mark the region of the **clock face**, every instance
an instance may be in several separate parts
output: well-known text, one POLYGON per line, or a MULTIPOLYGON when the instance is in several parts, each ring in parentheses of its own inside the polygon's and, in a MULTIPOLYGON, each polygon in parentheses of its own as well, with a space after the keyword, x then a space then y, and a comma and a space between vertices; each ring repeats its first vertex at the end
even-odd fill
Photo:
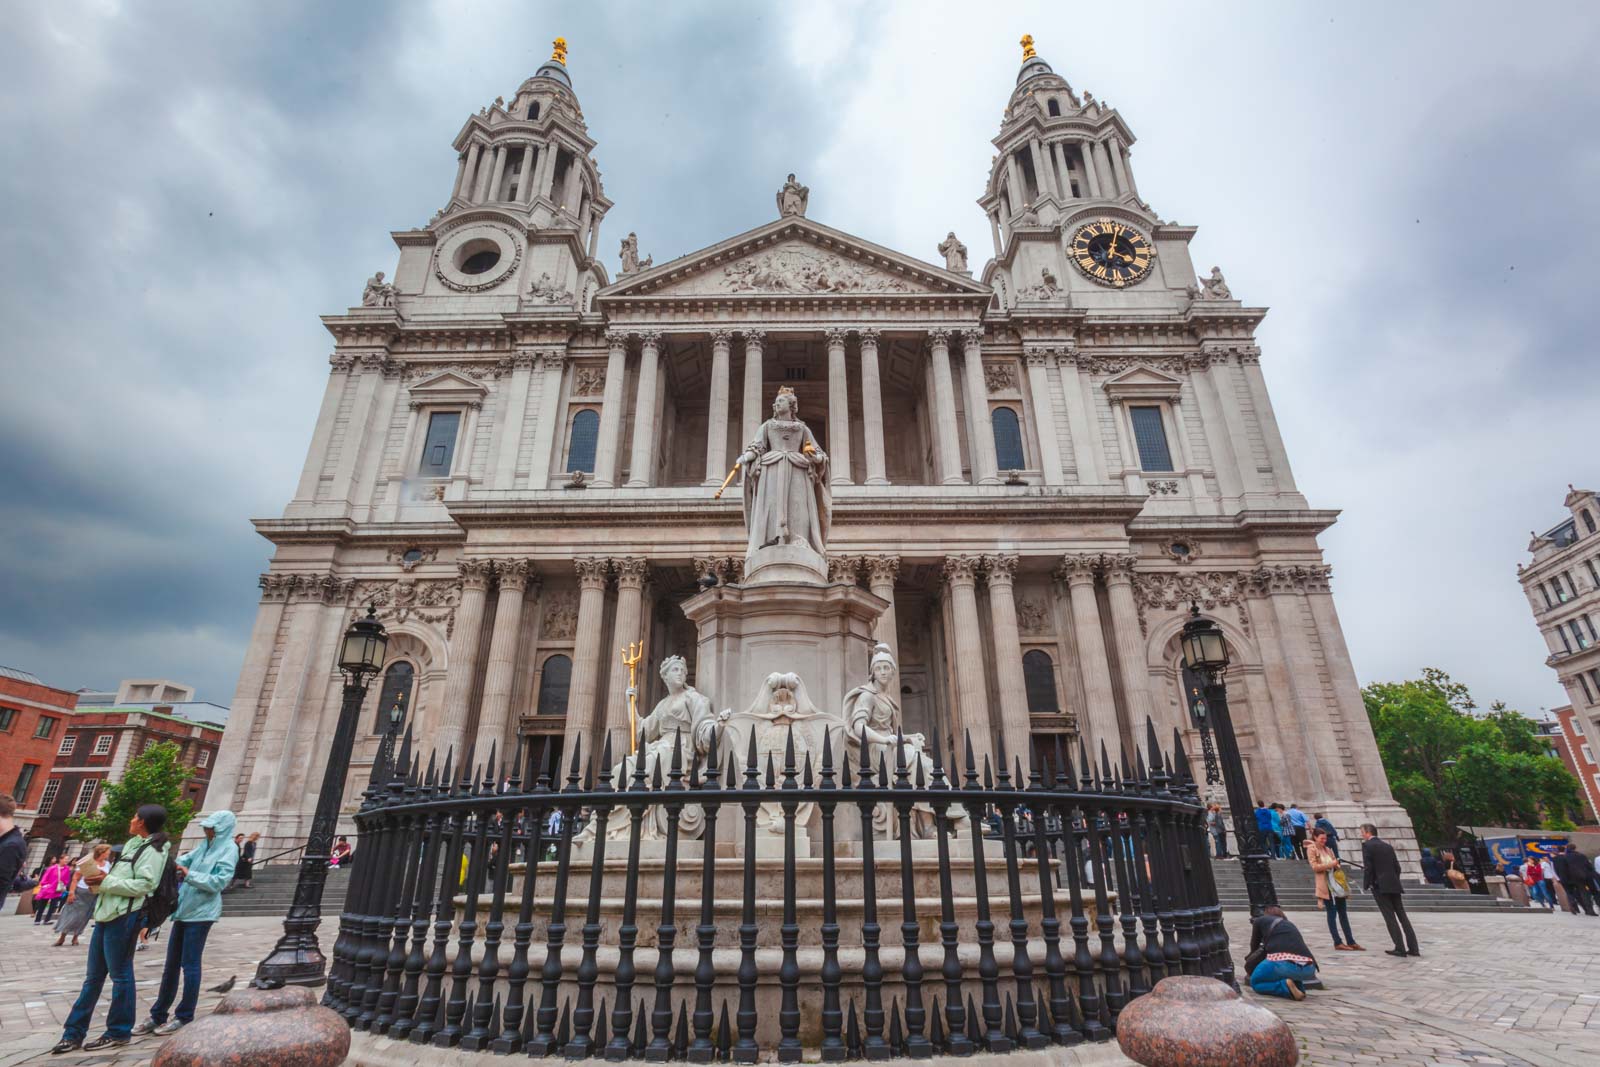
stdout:
POLYGON ((1083 225, 1073 236, 1068 247, 1069 256, 1083 274, 1099 284, 1120 289, 1136 283, 1149 275, 1155 250, 1141 233, 1128 224, 1112 219, 1101 219, 1083 225))

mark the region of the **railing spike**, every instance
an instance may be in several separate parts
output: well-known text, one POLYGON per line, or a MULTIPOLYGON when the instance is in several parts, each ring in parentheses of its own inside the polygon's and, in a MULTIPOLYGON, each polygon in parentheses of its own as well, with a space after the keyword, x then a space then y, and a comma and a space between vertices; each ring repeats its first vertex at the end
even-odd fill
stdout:
POLYGON ((995 762, 998 787, 1002 789, 1011 788, 1009 769, 1010 762, 1007 758, 1004 733, 1000 732, 996 737, 997 744, 995 762))
POLYGON ((730 1057, 732 1038, 728 1007, 728 1003, 725 999, 722 1003, 718 1024, 718 1060, 726 1063, 730 1057))
MULTIPOLYGON (((654 763, 650 788, 655 791, 663 791, 664 785, 660 761, 659 759, 654 763)), ((643 750, 635 755, 636 762, 648 762, 643 759, 643 750)))
POLYGON ((753 730, 749 733, 746 760, 746 774, 747 778, 753 777, 759 773, 755 732, 753 730))
POLYGON ((764 785, 766 789, 771 790, 776 788, 776 780, 773 752, 769 749, 766 754, 764 785))
POLYGON ((485 767, 484 792, 491 795, 497 792, 501 778, 498 763, 498 740, 491 740, 490 750, 485 767))
POLYGON ((936 994, 933 998, 929 1031, 929 1039, 936 1056, 946 1052, 944 1031, 942 1019, 943 1013, 939 996, 936 994))
POLYGON ((453 788, 453 745, 447 747, 447 752, 439 780, 439 785, 446 790, 453 788))
POLYGON ((566 788, 568 792, 575 792, 579 790, 580 776, 580 767, 582 760, 583 735, 580 733, 574 736, 574 744, 566 788))
POLYGON ((842 771, 841 778, 841 784, 842 788, 848 790, 852 788, 851 769, 851 761, 847 759, 841 762, 842 771))
POLYGON ((853 998, 849 998, 846 1028, 846 1040, 847 1058, 854 1059, 860 1059, 862 1050, 860 1025, 855 1002, 853 998))
POLYGON ((785 738, 784 771, 786 777, 792 778, 797 768, 793 731, 793 724, 787 728, 785 738))
MULTIPOLYGON (((1023 770, 1020 761, 1020 757, 1016 757, 1015 762, 1015 774, 1014 779, 1020 789, 1023 780, 1023 770)), ((1034 772, 1035 779, 1037 776, 1037 772, 1034 772)))
POLYGON ((468 746, 466 755, 460 766, 461 778, 459 783, 461 793, 469 793, 476 784, 477 766, 474 760, 476 741, 468 746))
POLYGON ((880 751, 879 755, 877 773, 877 787, 883 789, 890 788, 890 783, 884 754, 880 751))
POLYGON ((1100 741, 1100 760, 1102 771, 1102 781, 1109 785, 1113 778, 1112 764, 1111 764, 1105 739, 1103 737, 1100 741))
POLYGON ((919 758, 915 760, 915 776, 914 785, 916 789, 921 790, 927 788, 927 784, 924 764, 923 759, 919 758))
POLYGON ((1093 783, 1094 777, 1084 738, 1079 734, 1079 787, 1085 791, 1090 791, 1094 788, 1093 783))
POLYGON ((436 749, 430 751, 427 767, 424 779, 425 783, 431 788, 435 780, 436 768, 436 749))
POLYGON ((891 1002, 889 1032, 888 1039, 892 1057, 903 1055, 904 1047, 904 1031, 902 1023, 898 997, 892 997, 891 1002))
POLYGON ((967 995, 966 1017, 967 1029, 967 1038, 972 1047, 976 1049, 983 1046, 983 1031, 980 1025, 978 1012, 970 991, 967 995))
MULTIPOLYGON (((513 757, 510 763, 509 790, 514 793, 522 793, 524 763, 525 737, 519 733, 517 738, 513 757)), ((531 777, 531 753, 530 755, 529 769, 531 777)))
POLYGON ((1149 754, 1151 773, 1155 774, 1160 772, 1163 766, 1159 739, 1152 717, 1147 716, 1146 733, 1146 748, 1149 754))
POLYGON ((679 1006, 675 1035, 672 1046, 674 1058, 681 1062, 686 1058, 689 1045, 688 1026, 687 1001, 682 1001, 679 1006))
POLYGON ((562 1049, 570 1042, 571 1035, 570 1009, 571 1005, 570 1000, 563 1003, 558 1025, 555 1032, 555 1041, 557 1050, 562 1049))
POLYGON ((994 788, 992 769, 989 756, 986 753, 983 760, 983 785, 986 790, 990 790, 994 788))
POLYGON ((1059 789, 1065 786, 1071 774, 1070 760, 1066 753, 1061 734, 1054 734, 1055 764, 1054 786, 1059 789))
POLYGON ((832 786, 833 770, 833 757, 831 739, 833 733, 832 729, 824 729, 823 734, 823 742, 821 755, 820 776, 823 787, 832 786))
POLYGON ((802 779, 802 787, 808 790, 813 787, 813 772, 811 755, 808 750, 804 757, 802 779))

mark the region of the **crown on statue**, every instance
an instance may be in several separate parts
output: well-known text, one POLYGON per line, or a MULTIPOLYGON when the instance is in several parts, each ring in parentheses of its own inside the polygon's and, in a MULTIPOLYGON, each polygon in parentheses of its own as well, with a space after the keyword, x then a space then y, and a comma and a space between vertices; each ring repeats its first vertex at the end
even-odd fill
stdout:
POLYGON ((777 396, 786 396, 794 397, 795 393, 791 386, 781 386, 778 391, 777 396))

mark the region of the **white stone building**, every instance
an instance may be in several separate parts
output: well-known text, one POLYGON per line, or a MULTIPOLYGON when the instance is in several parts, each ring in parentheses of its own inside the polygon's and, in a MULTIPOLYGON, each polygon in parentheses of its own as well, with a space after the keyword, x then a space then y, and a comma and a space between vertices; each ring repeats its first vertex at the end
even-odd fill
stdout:
MULTIPOLYGON (((1073 88, 1028 48, 994 145, 998 154, 980 201, 991 222, 994 255, 974 278, 963 245, 928 228, 943 265, 866 241, 808 217, 809 191, 789 176, 771 222, 663 264, 641 263, 631 234, 615 280, 596 257, 607 201, 561 47, 511 98, 471 115, 453 141, 460 163, 447 204, 426 227, 394 233, 400 259, 392 279, 373 278, 359 307, 323 318, 335 341, 328 384, 299 487, 281 517, 255 523, 275 548, 211 796, 276 841, 306 830, 339 704, 336 639, 358 609, 374 601, 391 635, 389 672, 371 693, 346 803, 353 806, 379 742, 380 712, 400 699, 425 745, 506 749, 521 735, 537 750, 626 735, 624 643, 643 642, 642 708, 661 696, 656 667, 671 652, 696 660, 696 631, 679 609, 706 573, 737 583, 745 545, 737 488, 713 495, 784 385, 831 458, 833 525, 827 544, 832 575, 889 601, 876 635, 896 649, 906 727, 948 743, 970 729, 980 749, 1027 756, 1030 740, 1083 737, 1092 750, 1142 741, 1145 717, 1195 743, 1180 685, 1176 637, 1191 600, 1222 625, 1234 647, 1229 690, 1254 792, 1326 812, 1345 829, 1368 817, 1409 850, 1412 834, 1385 781, 1316 542, 1337 513, 1311 507, 1296 485, 1267 393, 1254 333, 1266 312, 1232 297, 1218 270, 1198 282, 1187 247, 1196 229, 1162 221, 1139 196, 1123 116, 1073 88)), ((716 707, 743 707, 752 694, 709 692, 716 707)), ((865 680, 867 648, 847 672, 865 680)))
POLYGON ((1600 752, 1600 515, 1600 500, 1594 491, 1569 488, 1563 503, 1569 516, 1543 534, 1534 533, 1528 547, 1532 561, 1518 566, 1518 577, 1550 654, 1545 662, 1555 670, 1571 704, 1573 725, 1581 729, 1591 752, 1600 752))

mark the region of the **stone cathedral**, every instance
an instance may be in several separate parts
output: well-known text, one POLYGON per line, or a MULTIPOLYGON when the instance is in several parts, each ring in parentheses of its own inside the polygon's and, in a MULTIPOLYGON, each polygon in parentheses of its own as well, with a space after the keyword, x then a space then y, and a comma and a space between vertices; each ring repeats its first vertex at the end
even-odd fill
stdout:
POLYGON ((1188 250, 1195 228, 1161 220, 1139 193, 1124 116, 1054 72, 1028 40, 978 203, 988 217, 994 253, 975 273, 962 240, 934 224, 919 255, 886 248, 828 226, 793 173, 777 189, 771 221, 658 265, 627 234, 615 278, 599 258, 601 222, 610 208, 564 45, 512 94, 469 116, 452 143, 459 160, 447 203, 425 227, 394 232, 398 266, 368 280, 359 306, 322 318, 334 341, 326 389, 298 487, 281 516, 254 525, 275 546, 210 795, 276 846, 305 836, 340 704, 338 636, 371 603, 391 634, 388 666, 369 691, 345 804, 353 809, 394 709, 427 746, 561 753, 630 737, 628 648, 635 653, 640 710, 666 693, 659 667, 676 655, 716 709, 745 707, 752 693, 717 690, 740 625, 736 611, 696 625, 683 606, 708 591, 738 592, 748 558, 738 463, 782 391, 826 455, 825 610, 795 607, 787 625, 838 654, 821 657, 805 680, 820 706, 864 682, 878 644, 893 655, 904 728, 949 745, 970 733, 979 752, 1049 761, 1058 738, 1116 752, 1142 737, 1146 716, 1200 752, 1176 639, 1191 602, 1224 628, 1233 649, 1228 691, 1255 795, 1324 812, 1347 834, 1368 819, 1409 852, 1413 833, 1387 787, 1316 541, 1338 513, 1312 507, 1297 487, 1267 392, 1254 331, 1267 312, 1237 299, 1216 267, 1198 278, 1188 250))

